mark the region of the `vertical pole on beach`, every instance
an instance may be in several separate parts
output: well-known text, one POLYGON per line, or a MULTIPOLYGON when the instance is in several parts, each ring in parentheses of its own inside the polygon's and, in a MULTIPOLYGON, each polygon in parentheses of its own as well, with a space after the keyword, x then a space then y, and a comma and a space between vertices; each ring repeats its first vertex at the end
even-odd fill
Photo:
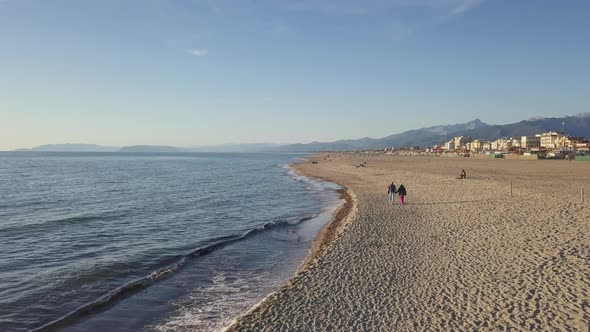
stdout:
POLYGON ((510 196, 513 196, 513 191, 512 180, 510 180, 510 196))
POLYGON ((582 187, 580 191, 580 199, 581 201, 579 202, 584 203, 584 188, 582 187))

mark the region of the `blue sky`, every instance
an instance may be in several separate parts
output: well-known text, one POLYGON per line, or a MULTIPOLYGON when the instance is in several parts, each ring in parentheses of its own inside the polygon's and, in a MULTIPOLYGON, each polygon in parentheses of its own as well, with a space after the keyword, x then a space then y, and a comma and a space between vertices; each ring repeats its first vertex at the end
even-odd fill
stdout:
POLYGON ((367 0, 217 0, 0 0, 0 150, 50 143, 93 143, 117 146, 139 144, 194 146, 229 143, 328 141, 347 138, 380 137, 418 127, 464 122, 477 118, 489 123, 509 123, 536 116, 561 116, 590 111, 590 1, 367 0))

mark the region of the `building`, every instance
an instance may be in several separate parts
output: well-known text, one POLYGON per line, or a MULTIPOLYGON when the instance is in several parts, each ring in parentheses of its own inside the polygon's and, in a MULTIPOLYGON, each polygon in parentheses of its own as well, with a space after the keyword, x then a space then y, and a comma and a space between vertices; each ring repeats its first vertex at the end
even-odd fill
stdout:
POLYGON ((545 133, 535 135, 540 138, 540 147, 544 147, 548 149, 556 149, 560 147, 560 140, 564 133, 560 132, 547 132, 545 133))
POLYGON ((583 137, 582 137, 561 136, 563 137, 560 137, 558 145, 563 148, 572 148, 570 149, 583 148, 588 147, 589 141, 589 140, 583 137))
POLYGON ((540 137, 534 136, 522 136, 521 138, 521 142, 520 147, 529 150, 533 149, 541 147, 540 146, 540 137))
POLYGON ((455 149, 463 149, 466 147, 467 143, 471 142, 473 140, 469 137, 463 136, 458 136, 453 139, 455 149))
POLYGON ((486 150, 489 150, 489 143, 488 141, 476 139, 477 140, 473 140, 470 144, 470 151, 476 152, 477 153, 482 152, 486 150))
POLYGON ((445 143, 443 149, 449 151, 455 150, 456 146, 455 145, 455 140, 451 140, 451 141, 445 143))
POLYGON ((521 139, 515 138, 511 138, 511 147, 514 148, 521 148, 521 139))
POLYGON ((498 140, 494 141, 492 141, 491 144, 491 149, 494 150, 498 150, 498 140))
POLYGON ((512 146, 512 139, 508 138, 499 138, 499 139, 491 143, 491 148, 492 150, 501 151, 505 151, 509 150, 512 146))

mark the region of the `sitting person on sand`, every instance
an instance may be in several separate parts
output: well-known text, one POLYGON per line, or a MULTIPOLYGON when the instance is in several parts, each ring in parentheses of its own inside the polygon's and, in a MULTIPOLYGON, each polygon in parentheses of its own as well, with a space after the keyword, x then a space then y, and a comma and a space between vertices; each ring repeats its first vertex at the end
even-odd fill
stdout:
POLYGON ((465 170, 462 170, 460 175, 460 179, 466 179, 466 174, 465 170))
POLYGON ((402 184, 401 184, 398 189, 397 192, 399 196, 400 204, 401 205, 405 204, 404 203, 404 199, 407 194, 407 192, 405 186, 402 184))
POLYGON ((389 199, 392 205, 394 204, 394 198, 396 191, 396 185, 395 187, 394 182, 392 182, 388 187, 388 193, 389 199))

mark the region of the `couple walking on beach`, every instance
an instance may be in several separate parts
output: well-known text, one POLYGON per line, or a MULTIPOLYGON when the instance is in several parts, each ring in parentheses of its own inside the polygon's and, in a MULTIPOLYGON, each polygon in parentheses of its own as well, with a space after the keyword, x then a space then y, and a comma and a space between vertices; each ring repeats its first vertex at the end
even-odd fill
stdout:
POLYGON ((396 192, 399 196, 400 205, 404 205, 404 199, 407 194, 406 190, 403 184, 401 184, 397 190, 395 185, 393 181, 388 187, 388 191, 389 199, 392 205, 394 204, 394 199, 396 192))

